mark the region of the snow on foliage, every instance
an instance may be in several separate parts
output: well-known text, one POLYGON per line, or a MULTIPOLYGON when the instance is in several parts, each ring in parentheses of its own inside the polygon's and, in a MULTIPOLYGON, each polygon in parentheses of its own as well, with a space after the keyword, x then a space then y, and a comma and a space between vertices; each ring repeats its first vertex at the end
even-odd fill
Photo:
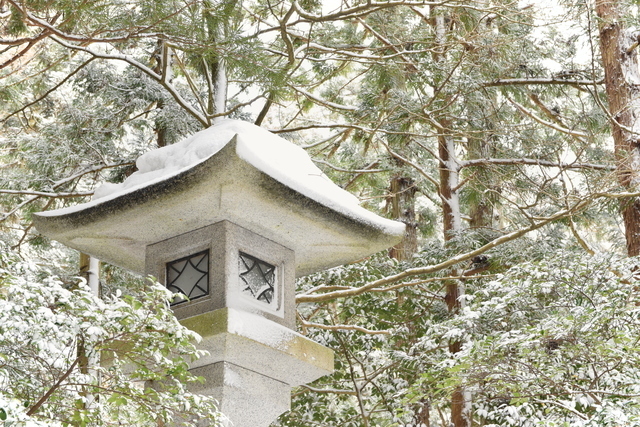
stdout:
MULTIPOLYGON (((478 425, 498 427, 510 426, 607 427, 640 425, 640 354, 637 339, 640 328, 640 301, 635 288, 637 259, 619 259, 611 255, 586 256, 581 252, 564 248, 490 275, 488 279, 476 279, 467 281, 466 307, 456 316, 450 316, 442 299, 435 296, 442 282, 400 289, 395 293, 372 293, 325 305, 311 304, 301 306, 300 315, 308 321, 329 326, 356 324, 373 331, 389 331, 387 335, 373 335, 351 330, 308 329, 313 338, 336 349, 336 373, 295 394, 292 413, 281 419, 282 426, 310 425, 314 422, 328 426, 359 426, 365 416, 370 424, 401 427, 417 424, 417 415, 428 408, 432 425, 440 425, 448 416, 448 400, 453 390, 462 385, 472 393, 474 420, 478 425), (459 353, 449 353, 449 343, 460 340, 464 343, 459 353)), ((402 270, 407 264, 393 262, 380 255, 360 264, 342 267, 302 279, 299 284, 301 291, 321 286, 349 285, 355 287, 402 270)), ((447 254, 434 247, 415 256, 411 264, 430 264, 447 254)), ((496 261, 509 252, 503 248, 489 255, 496 261)))
POLYGON ((106 295, 102 299, 93 295, 82 280, 69 285, 33 266, 10 258, 6 252, 0 259, 0 376, 0 417, 5 425, 25 426, 89 425, 93 426, 120 425, 147 425, 174 420, 179 415, 186 425, 194 425, 190 420, 198 418, 217 426, 219 416, 212 398, 188 393, 185 384, 196 379, 188 371, 187 362, 202 355, 192 343, 200 338, 179 324, 169 309, 167 301, 173 296, 165 287, 150 283, 142 289, 133 290, 126 295, 106 295))

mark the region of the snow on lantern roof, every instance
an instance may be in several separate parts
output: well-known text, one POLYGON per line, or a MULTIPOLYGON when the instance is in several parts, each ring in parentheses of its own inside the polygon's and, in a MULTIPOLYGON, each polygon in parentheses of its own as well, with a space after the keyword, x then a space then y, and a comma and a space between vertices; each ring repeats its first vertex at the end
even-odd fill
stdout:
POLYGON ((292 249, 296 253, 296 274, 303 275, 356 260, 396 244, 403 236, 404 224, 383 218, 361 207, 356 197, 336 185, 317 168, 303 149, 253 124, 235 120, 225 120, 178 143, 148 152, 137 160, 137 171, 120 184, 105 184, 97 189, 91 202, 67 208, 35 214, 35 225, 40 232, 71 247, 136 272, 144 273, 145 246, 224 220, 230 221, 292 249))

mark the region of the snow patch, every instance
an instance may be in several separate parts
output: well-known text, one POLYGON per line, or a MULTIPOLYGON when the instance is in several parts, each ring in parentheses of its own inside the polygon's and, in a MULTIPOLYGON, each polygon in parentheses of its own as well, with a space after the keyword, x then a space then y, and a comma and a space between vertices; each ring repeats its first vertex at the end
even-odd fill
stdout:
MULTIPOLYGON (((244 121, 224 119, 209 128, 199 132, 180 142, 151 151, 139 157, 136 163, 138 170, 120 184, 106 183, 96 189, 91 205, 112 199, 141 188, 167 179, 193 167, 217 153, 237 135, 237 152, 238 156, 263 172, 296 191, 332 209, 355 219, 367 222, 390 234, 399 235, 404 232, 404 224, 384 219, 360 206, 358 198, 334 184, 313 162, 303 149, 264 129, 244 121)), ((70 207, 69 213, 75 209, 70 207)))
POLYGON ((259 315, 237 310, 230 311, 228 322, 228 332, 249 338, 262 343, 273 348, 280 349, 286 348, 286 344, 296 336, 295 332, 285 327, 270 321, 259 315))

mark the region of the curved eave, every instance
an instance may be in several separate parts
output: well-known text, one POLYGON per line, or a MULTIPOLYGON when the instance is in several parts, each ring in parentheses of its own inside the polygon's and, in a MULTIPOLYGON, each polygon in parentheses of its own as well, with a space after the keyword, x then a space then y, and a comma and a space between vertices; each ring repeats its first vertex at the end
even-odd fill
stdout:
POLYGON ((296 258, 296 275, 301 276, 335 266, 355 261, 398 243, 402 239, 401 226, 391 233, 385 225, 390 222, 380 217, 377 223, 368 216, 359 217, 357 212, 341 212, 304 195, 266 174, 238 156, 235 137, 217 153, 181 173, 109 199, 101 199, 72 208, 35 214, 34 223, 39 232, 68 246, 143 275, 146 246, 224 220, 228 220, 294 250, 296 258))

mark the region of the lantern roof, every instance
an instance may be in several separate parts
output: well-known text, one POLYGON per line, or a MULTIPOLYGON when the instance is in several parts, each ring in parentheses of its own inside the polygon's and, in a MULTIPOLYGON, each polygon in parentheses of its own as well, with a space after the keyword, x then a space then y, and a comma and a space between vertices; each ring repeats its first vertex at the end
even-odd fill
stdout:
POLYGON ((38 231, 73 248, 138 273, 145 273, 145 246, 225 220, 230 221, 295 251, 297 275, 302 275, 354 261, 394 245, 402 239, 405 224, 383 218, 361 207, 357 198, 336 185, 317 168, 303 149, 253 124, 235 120, 225 120, 178 143, 151 151, 139 157, 136 163, 138 170, 121 184, 106 184, 96 190, 93 201, 71 207, 36 214, 34 220, 38 231))

